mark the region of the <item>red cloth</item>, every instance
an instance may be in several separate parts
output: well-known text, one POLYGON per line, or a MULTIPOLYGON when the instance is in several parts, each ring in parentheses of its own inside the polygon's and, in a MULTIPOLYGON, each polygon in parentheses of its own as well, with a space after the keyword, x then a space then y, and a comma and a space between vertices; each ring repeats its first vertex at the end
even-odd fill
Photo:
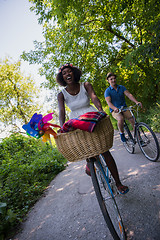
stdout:
POLYGON ((97 123, 98 122, 104 117, 106 116, 106 113, 102 112, 89 112, 82 115, 81 115, 77 118, 70 119, 70 120, 65 123, 64 124, 61 130, 62 134, 63 133, 75 130, 75 129, 79 129, 90 132, 94 132, 93 131, 97 123))

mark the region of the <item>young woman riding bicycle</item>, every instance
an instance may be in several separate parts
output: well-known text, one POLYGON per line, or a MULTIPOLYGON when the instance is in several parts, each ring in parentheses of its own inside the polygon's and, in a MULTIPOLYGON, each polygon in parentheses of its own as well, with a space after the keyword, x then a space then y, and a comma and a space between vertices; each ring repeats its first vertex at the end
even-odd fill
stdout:
MULTIPOLYGON (((78 116, 83 114, 89 112, 103 111, 103 109, 100 101, 96 95, 92 86, 89 82, 81 83, 79 83, 82 74, 81 70, 69 63, 66 64, 61 66, 57 75, 56 79, 57 81, 60 85, 65 87, 58 95, 59 117, 60 126, 62 127, 65 122, 65 102, 68 107, 69 107, 71 111, 70 115, 70 119, 73 118, 78 117, 78 116), (90 98, 95 106, 94 108, 90 103, 90 98)), ((121 194, 124 194, 128 192, 128 187, 123 185, 122 184, 120 180, 116 164, 110 152, 106 151, 103 155, 110 171, 112 175, 115 180, 117 188, 121 194)), ((86 169, 89 174, 89 169, 87 164, 86 169)))

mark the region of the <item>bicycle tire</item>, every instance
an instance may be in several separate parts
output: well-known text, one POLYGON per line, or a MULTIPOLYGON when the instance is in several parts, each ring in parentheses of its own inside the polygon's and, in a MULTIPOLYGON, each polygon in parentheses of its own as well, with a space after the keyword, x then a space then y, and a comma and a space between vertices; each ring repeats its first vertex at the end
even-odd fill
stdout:
POLYGON ((135 150, 135 146, 132 135, 129 129, 127 124, 125 123, 124 127, 124 131, 125 137, 127 140, 126 142, 123 142, 123 144, 127 151, 131 154, 133 154, 135 150))
POLYGON ((158 140, 154 132, 153 131, 146 123, 140 122, 137 126, 137 141, 142 152, 145 156, 145 157, 151 161, 157 161, 159 157, 159 145, 158 140))
MULTIPOLYGON (((108 193, 111 193, 105 180, 103 179, 106 184, 105 188, 100 179, 98 175, 99 168, 98 170, 97 167, 97 161, 96 163, 93 159, 89 162, 90 166, 89 164, 91 175, 92 181, 96 195, 100 208, 106 223, 108 227, 113 238, 113 239, 118 240, 126 240, 126 235, 121 216, 120 215, 114 196, 108 193), (113 216, 114 214, 114 218, 113 220, 113 216)), ((101 175, 102 178, 102 172, 100 175, 101 175)), ((104 171, 106 171, 105 168, 104 171)))

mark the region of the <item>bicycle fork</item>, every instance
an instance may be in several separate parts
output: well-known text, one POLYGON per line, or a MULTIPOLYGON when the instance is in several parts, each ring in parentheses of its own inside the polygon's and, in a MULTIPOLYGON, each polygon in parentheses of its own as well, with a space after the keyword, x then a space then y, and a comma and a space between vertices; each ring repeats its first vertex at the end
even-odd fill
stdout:
POLYGON ((136 140, 135 135, 136 137, 136 132, 135 131, 136 127, 135 125, 134 132, 134 138, 132 135, 127 124, 126 123, 125 119, 124 122, 124 127, 126 130, 129 136, 129 137, 133 142, 133 144, 136 144, 136 140))

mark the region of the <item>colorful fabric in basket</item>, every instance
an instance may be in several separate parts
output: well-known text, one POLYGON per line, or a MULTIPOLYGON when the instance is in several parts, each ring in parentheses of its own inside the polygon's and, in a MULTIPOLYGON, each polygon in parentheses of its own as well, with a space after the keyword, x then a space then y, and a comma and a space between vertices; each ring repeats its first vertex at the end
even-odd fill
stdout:
POLYGON ((93 132, 94 129, 96 125, 102 118, 106 116, 106 113, 104 112, 89 112, 82 115, 81 115, 77 118, 70 119, 70 120, 65 123, 64 124, 61 130, 61 133, 63 133, 75 130, 76 129, 78 129, 89 132, 93 132))

